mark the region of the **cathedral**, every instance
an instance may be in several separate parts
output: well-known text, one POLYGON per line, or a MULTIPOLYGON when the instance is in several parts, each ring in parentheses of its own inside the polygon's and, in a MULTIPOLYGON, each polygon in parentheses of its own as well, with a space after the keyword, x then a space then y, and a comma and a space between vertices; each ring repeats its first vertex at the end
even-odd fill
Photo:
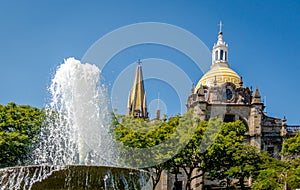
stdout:
POLYGON ((235 71, 231 69, 228 63, 228 45, 223 40, 223 34, 221 30, 218 34, 218 39, 212 49, 212 62, 210 70, 201 78, 191 94, 188 98, 187 103, 187 109, 194 109, 201 120, 207 120, 212 117, 223 117, 225 122, 231 122, 237 120, 241 120, 246 124, 248 131, 245 135, 245 140, 259 149, 265 150, 275 157, 278 157, 282 142, 286 132, 286 125, 285 120, 268 116, 264 112, 264 108, 258 88, 254 91, 250 88, 244 86, 242 79, 235 71))
MULTIPOLYGON (((265 106, 263 102, 258 88, 254 89, 244 86, 242 77, 235 72, 230 66, 228 62, 228 45, 223 39, 223 33, 220 27, 217 40, 212 49, 212 62, 209 71, 202 76, 195 87, 193 85, 191 94, 187 98, 187 110, 193 109, 198 117, 202 120, 207 120, 213 117, 219 117, 224 119, 224 122, 230 122, 238 120, 242 120, 249 131, 245 135, 245 142, 248 142, 259 149, 269 152, 274 157, 280 159, 280 152, 284 139, 295 135, 295 133, 300 131, 300 126, 288 126, 284 117, 283 119, 268 116, 264 110, 265 106)), ((148 117, 141 66, 139 62, 137 68, 133 86, 128 98, 128 113, 140 118, 146 118, 148 117)), ((172 175, 165 172, 160 183, 157 188, 161 190, 165 190, 172 189, 172 175)), ((197 181, 192 188, 197 190, 197 181)), ((183 184, 185 179, 183 174, 182 178, 183 184)), ((159 115, 155 117, 159 118, 159 115)))

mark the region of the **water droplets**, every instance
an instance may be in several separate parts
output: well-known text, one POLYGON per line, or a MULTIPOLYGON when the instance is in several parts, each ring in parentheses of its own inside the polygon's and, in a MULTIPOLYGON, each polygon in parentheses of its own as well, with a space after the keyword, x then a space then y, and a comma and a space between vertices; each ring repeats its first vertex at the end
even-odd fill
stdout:
POLYGON ((100 71, 97 66, 89 64, 82 64, 77 60, 73 58, 69 58, 61 65, 57 69, 56 73, 53 78, 49 89, 52 99, 46 109, 48 117, 42 130, 41 136, 42 142, 36 151, 36 164, 82 164, 105 165, 113 165, 117 164, 117 156, 112 138, 110 133, 110 116, 108 108, 107 88, 102 84, 100 84, 100 71))

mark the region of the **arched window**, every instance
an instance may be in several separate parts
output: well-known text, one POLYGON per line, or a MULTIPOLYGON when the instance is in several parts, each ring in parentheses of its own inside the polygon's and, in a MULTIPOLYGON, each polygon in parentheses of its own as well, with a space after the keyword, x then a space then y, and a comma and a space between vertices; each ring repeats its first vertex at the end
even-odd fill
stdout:
POLYGON ((224 118, 224 122, 234 122, 235 120, 235 115, 231 114, 225 114, 224 118))
POLYGON ((215 51, 215 60, 218 60, 218 51, 219 50, 215 51))
POLYGON ((220 60, 223 60, 223 55, 224 51, 222 50, 220 50, 220 60))
POLYGON ((226 50, 224 56, 225 56, 224 60, 227 61, 227 51, 226 50))

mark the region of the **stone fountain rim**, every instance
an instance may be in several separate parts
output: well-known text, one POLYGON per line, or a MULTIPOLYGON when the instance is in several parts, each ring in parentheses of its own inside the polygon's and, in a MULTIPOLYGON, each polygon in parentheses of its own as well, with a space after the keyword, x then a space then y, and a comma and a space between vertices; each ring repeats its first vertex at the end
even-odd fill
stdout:
POLYGON ((0 168, 0 180, 8 187, 17 187, 14 189, 21 189, 29 187, 29 189, 35 190, 38 189, 65 189, 66 186, 69 189, 75 187, 84 190, 87 186, 87 182, 90 182, 88 187, 93 187, 93 189, 99 189, 99 187, 105 187, 107 177, 110 176, 110 172, 114 176, 121 176, 116 178, 112 177, 110 181, 118 186, 123 187, 122 185, 131 184, 132 187, 135 187, 134 183, 140 187, 144 187, 148 186, 151 180, 151 174, 147 171, 134 168, 130 168, 114 166, 88 165, 75 165, 71 164, 67 165, 47 165, 45 164, 41 165, 31 165, 0 168), (146 179, 145 183, 140 183, 139 179, 142 175, 146 179), (120 183, 120 180, 124 178, 130 180, 125 183, 120 183), (81 170, 86 171, 82 174, 81 170), (10 183, 13 178, 13 184, 10 183), (80 171, 81 173, 77 173, 80 171))
POLYGON ((65 169, 76 167, 80 167, 89 168, 89 167, 98 168, 117 169, 121 169, 135 171, 147 173, 151 174, 150 173, 150 172, 143 169, 135 168, 125 167, 117 166, 99 165, 87 165, 73 164, 59 165, 55 165, 45 164, 43 165, 34 165, 18 166, 14 166, 10 167, 0 168, 0 171, 3 170, 15 169, 30 168, 50 167, 65 169))

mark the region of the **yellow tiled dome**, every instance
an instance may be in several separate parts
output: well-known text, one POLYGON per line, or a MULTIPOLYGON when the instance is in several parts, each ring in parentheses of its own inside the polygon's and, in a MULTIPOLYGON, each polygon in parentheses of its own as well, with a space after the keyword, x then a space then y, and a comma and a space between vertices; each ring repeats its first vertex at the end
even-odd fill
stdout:
POLYGON ((238 87, 240 82, 241 82, 240 76, 234 71, 228 67, 223 66, 215 65, 200 79, 196 86, 195 91, 196 93, 200 86, 200 85, 204 86, 205 85, 209 86, 209 87, 214 85, 216 79, 216 85, 219 86, 220 86, 226 82, 231 82, 237 86, 238 87))

